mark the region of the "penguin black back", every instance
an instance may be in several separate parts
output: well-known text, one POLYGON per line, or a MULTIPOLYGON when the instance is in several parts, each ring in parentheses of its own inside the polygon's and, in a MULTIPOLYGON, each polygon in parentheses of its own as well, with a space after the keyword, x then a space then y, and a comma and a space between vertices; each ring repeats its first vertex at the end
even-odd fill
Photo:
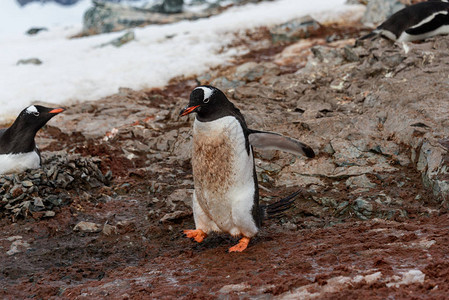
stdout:
POLYGON ((439 1, 431 1, 423 2, 408 6, 397 12, 390 17, 370 33, 358 39, 362 40, 376 36, 383 36, 394 41, 412 41, 425 39, 432 36, 449 33, 449 3, 445 0, 439 1))
MULTIPOLYGON (((418 28, 422 26, 416 26, 428 18, 432 17, 432 15, 441 12, 448 12, 449 7, 449 3, 438 1, 430 1, 428 2, 422 2, 405 8, 399 11, 394 14, 377 28, 380 29, 386 29, 390 31, 395 34, 397 39, 401 34, 402 30, 415 27, 418 28)), ((438 28, 441 24, 441 20, 436 23, 430 20, 422 24, 426 26, 426 32, 429 32, 438 28)), ((414 34, 420 34, 425 32, 418 32, 414 34)), ((447 16, 444 17, 448 20, 447 16)))

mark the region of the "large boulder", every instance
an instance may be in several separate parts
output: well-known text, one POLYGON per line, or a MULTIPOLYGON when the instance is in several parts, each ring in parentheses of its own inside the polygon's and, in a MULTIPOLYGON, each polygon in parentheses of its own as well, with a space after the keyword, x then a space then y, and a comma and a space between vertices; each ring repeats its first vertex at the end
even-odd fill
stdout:
POLYGON ((27 3, 38 2, 55 2, 59 4, 66 5, 71 5, 76 3, 80 1, 81 0, 15 0, 22 6, 29 4, 27 3))
POLYGON ((404 8, 406 6, 398 0, 370 0, 367 5, 365 13, 362 19, 362 23, 367 24, 374 25, 378 25, 387 19, 392 15, 398 11, 404 8))
POLYGON ((109 3, 97 1, 93 1, 94 6, 85 12, 83 20, 83 31, 86 33, 93 34, 111 32, 143 25, 151 23, 151 15, 144 11, 131 7, 113 3, 109 3))

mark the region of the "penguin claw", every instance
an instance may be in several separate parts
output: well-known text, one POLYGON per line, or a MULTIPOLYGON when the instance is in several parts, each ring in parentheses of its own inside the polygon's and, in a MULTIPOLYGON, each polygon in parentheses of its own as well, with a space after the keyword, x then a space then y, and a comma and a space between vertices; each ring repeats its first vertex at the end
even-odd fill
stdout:
POLYGON ((201 243, 207 236, 207 234, 203 231, 199 229, 195 229, 197 230, 184 230, 183 232, 186 236, 188 238, 193 238, 196 242, 201 243))
POLYGON ((244 251, 247 247, 250 241, 250 238, 244 237, 239 241, 239 243, 238 244, 228 249, 230 250, 227 251, 232 252, 240 252, 244 251))

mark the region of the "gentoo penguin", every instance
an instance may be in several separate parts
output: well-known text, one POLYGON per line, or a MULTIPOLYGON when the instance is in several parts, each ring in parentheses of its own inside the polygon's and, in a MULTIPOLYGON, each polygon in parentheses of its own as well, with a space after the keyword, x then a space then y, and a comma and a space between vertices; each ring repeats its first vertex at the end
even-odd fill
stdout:
POLYGON ((441 1, 431 1, 423 2, 408 6, 394 14, 370 33, 360 38, 361 40, 376 36, 383 36, 394 41, 407 42, 422 40, 437 35, 449 33, 449 4, 447 0, 443 0, 441 1))
MULTIPOLYGON (((228 252, 240 252, 246 249, 251 238, 256 235, 260 227, 264 212, 259 205, 258 183, 255 168, 252 146, 270 149, 278 149, 311 157, 315 156, 313 150, 308 146, 296 140, 275 133, 253 130, 248 128, 243 116, 233 103, 229 101, 222 91, 212 86, 199 86, 191 92, 189 104, 179 113, 182 117, 194 112, 196 116, 193 126, 193 145, 192 162, 194 182, 193 207, 194 218, 196 230, 184 230, 186 236, 200 243, 211 232, 223 232, 242 237, 237 245, 230 248, 228 252)), ((289 201, 295 194, 274 204, 274 206, 281 205, 283 201, 289 201)))
POLYGON ((40 168, 41 164, 41 158, 40 153, 35 143, 35 136, 38 130, 44 126, 50 119, 64 110, 63 108, 49 108, 37 105, 31 105, 22 111, 11 126, 5 129, 0 129, 0 174, 18 173, 30 169, 40 168))

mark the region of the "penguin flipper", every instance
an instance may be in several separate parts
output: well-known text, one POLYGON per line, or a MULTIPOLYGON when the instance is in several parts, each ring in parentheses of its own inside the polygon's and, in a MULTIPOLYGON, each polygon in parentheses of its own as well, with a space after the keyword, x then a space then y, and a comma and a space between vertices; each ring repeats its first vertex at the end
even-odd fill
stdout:
POLYGON ((439 28, 445 25, 449 25, 449 20, 448 13, 445 9, 443 11, 435 13, 432 18, 428 20, 428 22, 421 23, 405 30, 406 33, 412 35, 419 35, 428 33, 438 29, 439 28))
POLYGON ((249 143, 256 148, 272 150, 279 150, 291 153, 297 155, 301 154, 310 158, 315 157, 315 153, 311 147, 295 139, 288 137, 283 136, 277 133, 260 131, 250 129, 250 131, 248 135, 249 143))

